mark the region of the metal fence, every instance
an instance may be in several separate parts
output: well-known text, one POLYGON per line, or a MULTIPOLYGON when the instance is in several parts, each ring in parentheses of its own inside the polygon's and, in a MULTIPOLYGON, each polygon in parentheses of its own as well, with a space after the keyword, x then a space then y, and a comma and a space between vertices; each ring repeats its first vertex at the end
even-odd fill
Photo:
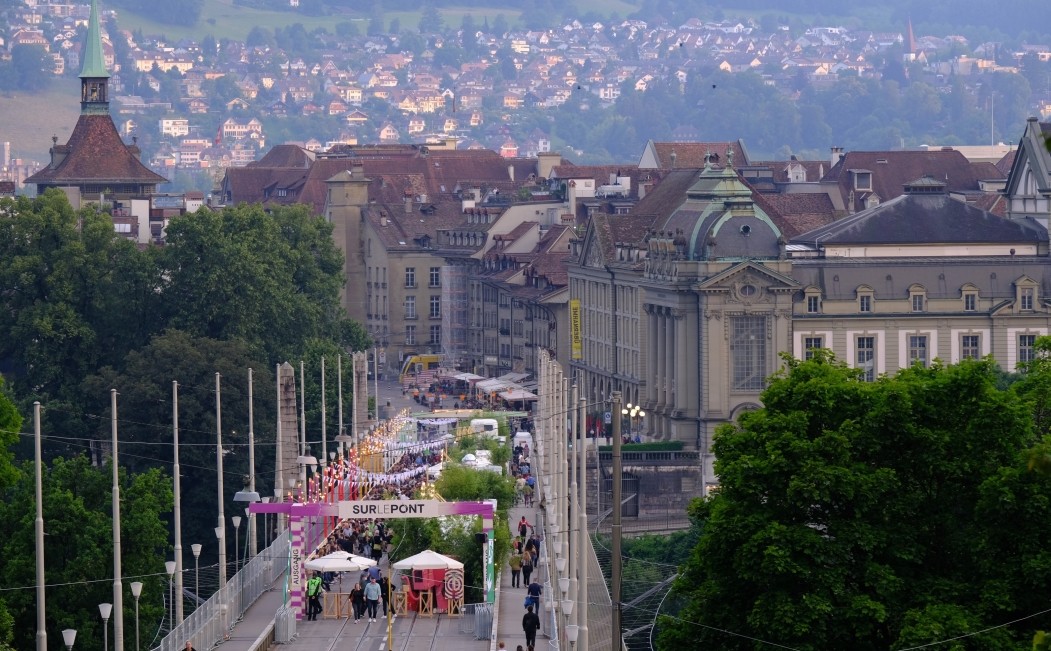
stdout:
POLYGON ((289 542, 287 532, 278 535, 273 544, 250 560, 227 581, 227 585, 202 603, 164 638, 154 651, 180 651, 189 639, 197 649, 210 649, 225 640, 231 627, 243 616, 245 611, 285 572, 288 558, 289 542))
POLYGON ((459 633, 473 634, 476 640, 492 639, 493 627, 493 604, 487 603, 465 604, 463 617, 459 621, 459 633))

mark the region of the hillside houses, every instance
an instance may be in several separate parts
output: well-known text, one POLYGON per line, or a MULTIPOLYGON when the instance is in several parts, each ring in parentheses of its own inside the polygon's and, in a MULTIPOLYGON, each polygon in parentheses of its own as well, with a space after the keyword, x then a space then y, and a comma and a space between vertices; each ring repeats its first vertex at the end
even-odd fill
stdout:
MULTIPOLYGON (((907 50, 907 61, 929 74, 958 75, 974 87, 982 74, 1018 71, 995 57, 996 44, 971 44, 960 36, 883 32, 818 24, 802 30, 780 26, 768 34, 755 21, 689 19, 678 25, 636 19, 606 22, 569 20, 555 28, 514 30, 498 35, 478 30, 471 34, 432 36, 423 51, 412 51, 394 35, 364 35, 342 39, 329 34, 313 34, 312 57, 274 47, 226 41, 207 54, 192 38, 174 41, 154 35, 104 34, 104 55, 114 75, 114 96, 143 97, 141 102, 122 104, 122 110, 151 112, 168 103, 174 118, 188 116, 190 131, 213 134, 226 118, 258 121, 262 134, 269 119, 290 117, 335 118, 355 141, 414 142, 428 133, 454 135, 498 151, 509 140, 502 125, 515 124, 520 113, 558 109, 576 93, 589 96, 599 108, 618 101, 625 87, 644 93, 670 82, 682 90, 692 80, 720 69, 728 74, 756 74, 791 100, 798 97, 798 84, 831 85, 844 76, 875 77, 882 73, 871 62, 886 60, 886 52, 907 50), (115 62, 112 39, 121 39, 129 59, 115 62), (163 82, 165 74, 180 75, 177 98, 163 82), (450 61, 444 47, 473 52, 450 61), (221 98, 208 95, 220 82, 226 92, 221 98), (505 46, 511 59, 500 60, 505 46), (121 90, 125 80, 136 88, 121 90)), ((19 44, 38 44, 52 51, 56 70, 76 69, 88 5, 27 5, 24 11, 12 12, 7 49, 19 44)), ((1013 58, 1051 59, 1051 48, 1035 44, 1020 48, 1013 58)), ((1032 113, 1051 111, 1051 97, 1036 97, 1032 113)), ((329 120, 329 133, 305 134, 323 141, 338 137, 329 120)), ((152 114, 145 128, 161 124, 152 114)))

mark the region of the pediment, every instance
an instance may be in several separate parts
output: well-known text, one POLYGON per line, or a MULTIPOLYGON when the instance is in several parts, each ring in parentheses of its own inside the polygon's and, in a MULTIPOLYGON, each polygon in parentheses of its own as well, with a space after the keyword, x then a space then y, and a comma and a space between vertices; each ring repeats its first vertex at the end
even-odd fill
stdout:
POLYGON ((739 291, 742 286, 751 285, 769 292, 794 292, 800 288, 800 284, 792 278, 768 268, 763 265, 750 261, 745 261, 735 265, 700 282, 696 288, 700 291, 739 291))

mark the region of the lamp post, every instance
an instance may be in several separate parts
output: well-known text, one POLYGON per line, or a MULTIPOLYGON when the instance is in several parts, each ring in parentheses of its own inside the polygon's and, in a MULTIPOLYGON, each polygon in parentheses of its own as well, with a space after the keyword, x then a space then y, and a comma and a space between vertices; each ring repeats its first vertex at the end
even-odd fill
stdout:
POLYGON ((233 526, 235 527, 235 574, 239 569, 239 562, 240 558, 239 549, 239 528, 242 518, 236 515, 231 518, 233 526))
POLYGON ((104 624, 104 647, 103 651, 108 651, 108 622, 112 611, 113 605, 110 603, 100 603, 98 607, 104 624))
POLYGON ((175 573, 176 567, 175 561, 166 561, 165 564, 166 571, 169 577, 169 630, 174 629, 174 585, 173 578, 175 573))
POLYGON ((195 610, 200 602, 199 579, 199 558, 202 548, 202 544, 192 544, 191 548, 195 561, 195 601, 194 599, 195 610))
POLYGON ((175 618, 181 623, 183 619, 183 605, 182 601, 183 579, 183 556, 181 518, 181 476, 179 450, 178 393, 178 381, 172 381, 173 407, 173 507, 174 558, 176 565, 176 579, 175 592, 180 596, 175 609, 175 618))
POLYGON ((65 629, 62 631, 63 641, 68 651, 72 651, 73 646, 75 642, 77 632, 76 629, 65 629))
POLYGON ((41 406, 39 402, 34 402, 35 491, 35 506, 36 510, 35 527, 36 575, 36 613, 37 617, 36 650, 43 651, 47 650, 46 630, 44 548, 44 536, 42 486, 42 453, 40 416, 41 412, 41 406))
POLYGON ((640 405, 632 405, 631 403, 627 403, 625 407, 621 410, 621 414, 628 417, 628 431, 629 441, 633 441, 634 439, 633 435, 636 431, 637 420, 645 417, 646 413, 642 410, 640 405))
MULTIPOLYGON (((250 484, 245 490, 239 491, 233 496, 233 501, 239 503, 246 503, 246 507, 249 504, 262 501, 259 495, 250 484)), ((249 531, 249 538, 247 541, 253 556, 257 553, 256 538, 256 522, 254 514, 251 514, 248 508, 246 508, 247 524, 249 531)))
POLYGON ((140 647, 139 613, 139 601, 143 585, 142 583, 137 581, 130 583, 131 592, 135 600, 135 624, 136 640, 135 647, 136 651, 139 651, 140 647))
MULTIPOLYGON (((223 454, 221 430, 221 412, 220 375, 217 371, 215 375, 216 423, 217 445, 216 454, 218 485, 218 525, 215 529, 219 544, 219 587, 220 593, 226 585, 227 581, 225 528, 223 475, 223 454)), ((220 610, 225 606, 224 597, 220 595, 220 610)), ((225 631, 225 621, 223 627, 225 631)))
POLYGON ((112 494, 111 498, 112 508, 113 570, 114 575, 113 586, 113 601, 110 609, 115 608, 114 621, 114 635, 115 651, 124 651, 123 624, 123 598, 122 573, 120 489, 119 480, 118 447, 117 389, 111 389, 111 453, 112 475, 112 494))

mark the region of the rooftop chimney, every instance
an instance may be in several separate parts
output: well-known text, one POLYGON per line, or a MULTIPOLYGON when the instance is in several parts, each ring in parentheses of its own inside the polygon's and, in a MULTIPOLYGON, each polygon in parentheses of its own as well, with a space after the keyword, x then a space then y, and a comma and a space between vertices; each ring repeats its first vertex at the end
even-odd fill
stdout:
POLYGON ((831 166, 834 167, 842 159, 844 155, 842 147, 831 147, 831 166))

